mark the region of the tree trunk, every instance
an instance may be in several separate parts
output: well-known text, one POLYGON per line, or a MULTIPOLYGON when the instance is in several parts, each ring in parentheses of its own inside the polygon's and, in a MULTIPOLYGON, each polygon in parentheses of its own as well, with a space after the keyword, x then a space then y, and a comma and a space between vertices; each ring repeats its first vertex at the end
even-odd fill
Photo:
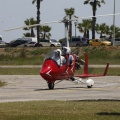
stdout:
POLYGON ((96 19, 95 15, 96 17, 96 0, 94 0, 93 7, 93 16, 92 20, 93 18, 92 23, 92 39, 95 39, 95 29, 96 19))
POLYGON ((89 40, 89 30, 87 30, 87 37, 89 40))
POLYGON ((31 37, 35 37, 34 32, 32 27, 31 30, 31 37))
MULTIPOLYGON (((37 24, 41 23, 40 22, 40 0, 37 0, 37 24)), ((40 36, 39 38, 40 31, 40 28, 41 27, 37 26, 37 41, 39 44, 39 40, 40 36)))

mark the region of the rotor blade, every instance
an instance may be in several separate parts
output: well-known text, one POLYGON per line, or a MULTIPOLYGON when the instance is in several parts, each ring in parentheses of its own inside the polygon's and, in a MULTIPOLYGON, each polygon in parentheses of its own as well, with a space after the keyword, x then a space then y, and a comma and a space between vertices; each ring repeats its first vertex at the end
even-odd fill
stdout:
POLYGON ((93 16, 81 17, 81 19, 83 19, 95 17, 103 17, 116 15, 120 15, 120 13, 115 13, 117 14, 111 14, 99 15, 93 16))
POLYGON ((10 31, 14 30, 27 28, 40 26, 41 25, 42 26, 48 24, 57 23, 61 23, 62 21, 63 20, 59 21, 48 22, 37 24, 25 26, 19 27, 8 29, 4 30, 6 31, 10 31))

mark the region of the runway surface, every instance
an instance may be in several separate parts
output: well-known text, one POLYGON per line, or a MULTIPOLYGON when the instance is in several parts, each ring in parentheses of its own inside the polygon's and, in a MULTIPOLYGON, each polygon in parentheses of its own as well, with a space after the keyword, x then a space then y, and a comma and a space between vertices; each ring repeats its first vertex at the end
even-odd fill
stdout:
POLYGON ((120 76, 111 76, 101 77, 91 78, 93 79, 95 83, 93 87, 94 88, 87 88, 85 84, 79 83, 81 84, 76 84, 70 81, 63 81, 55 85, 55 89, 53 90, 48 90, 47 84, 45 80, 44 80, 38 75, 0 75, 0 81, 6 82, 8 84, 5 86, 0 88, 0 102, 4 102, 23 101, 44 100, 86 100, 120 100, 120 76))

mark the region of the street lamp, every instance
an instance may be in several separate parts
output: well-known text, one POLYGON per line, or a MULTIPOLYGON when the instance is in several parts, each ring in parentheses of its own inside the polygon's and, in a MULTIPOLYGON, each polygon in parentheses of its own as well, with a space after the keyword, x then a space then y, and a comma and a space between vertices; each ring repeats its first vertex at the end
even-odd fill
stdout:
POLYGON ((77 21, 74 22, 75 26, 75 38, 76 36, 76 31, 77 21))
POLYGON ((112 42, 113 40, 113 47, 115 44, 115 0, 114 1, 114 9, 113 14, 114 12, 113 19, 113 37, 112 42))

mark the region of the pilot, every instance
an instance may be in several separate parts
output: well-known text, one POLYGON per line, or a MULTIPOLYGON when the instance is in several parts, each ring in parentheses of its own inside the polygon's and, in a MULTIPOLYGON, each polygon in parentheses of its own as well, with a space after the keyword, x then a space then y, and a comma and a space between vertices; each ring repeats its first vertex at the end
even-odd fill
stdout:
POLYGON ((61 56, 61 50, 59 49, 55 50, 54 51, 54 55, 52 59, 56 61, 59 66, 61 66, 65 64, 66 62, 66 60, 64 56, 61 56))
POLYGON ((71 54, 71 49, 68 47, 63 47, 63 54, 67 60, 69 66, 71 67, 73 65, 74 61, 74 59, 72 55, 71 54))
MULTIPOLYGON (((62 51, 64 56, 65 56, 68 62, 69 67, 71 67, 74 63, 74 58, 71 54, 71 49, 68 47, 63 47, 62 51)), ((74 75, 73 77, 72 75, 70 79, 72 82, 79 83, 79 81, 75 79, 74 75)))

